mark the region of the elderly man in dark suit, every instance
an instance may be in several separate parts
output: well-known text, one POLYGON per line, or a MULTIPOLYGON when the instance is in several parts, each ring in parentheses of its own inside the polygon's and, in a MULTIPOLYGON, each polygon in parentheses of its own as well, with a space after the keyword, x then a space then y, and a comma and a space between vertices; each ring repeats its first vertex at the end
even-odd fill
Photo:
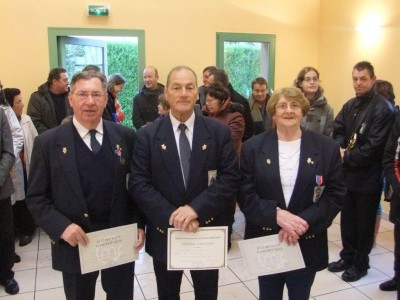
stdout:
MULTIPOLYGON (((99 272, 81 274, 78 249, 78 243, 85 245, 89 242, 86 233, 141 221, 140 215, 128 193, 126 186, 135 135, 132 130, 101 118, 107 102, 106 79, 100 72, 89 71, 75 74, 72 80, 69 101, 75 113, 72 121, 48 131, 36 138, 33 149, 31 169, 26 200, 33 215, 39 224, 51 238, 53 268, 62 272, 66 299, 94 299, 96 282, 99 272)), ((102 285, 107 295, 107 299, 133 299, 133 278, 134 264, 132 263, 101 270, 102 285)), ((139 228, 137 250, 144 245, 144 230, 139 228)))
POLYGON ((0 229, 0 285, 4 286, 5 290, 8 294, 17 294, 19 291, 19 287, 14 278, 14 273, 12 270, 14 263, 14 257, 15 251, 14 238, 13 217, 11 201, 11 196, 14 192, 14 187, 11 179, 10 172, 14 164, 15 160, 13 149, 13 141, 7 118, 2 108, 0 106, 0 229))
MULTIPOLYGON (((194 108, 198 95, 197 79, 193 70, 185 66, 179 66, 172 69, 168 75, 165 96, 171 108, 169 116, 139 130, 135 145, 132 166, 132 175, 129 182, 129 191, 146 217, 147 223, 147 232, 146 251, 152 256, 157 283, 158 299, 178 299, 183 271, 167 271, 167 233, 170 226, 186 231, 195 232, 199 226, 221 226, 226 225, 224 214, 229 210, 239 179, 236 154, 232 141, 229 128, 209 118, 194 114, 194 108), (210 179, 216 175, 215 181, 210 179)), ((191 270, 196 299, 217 299, 218 289, 218 270, 205 270, 197 271, 191 270)))

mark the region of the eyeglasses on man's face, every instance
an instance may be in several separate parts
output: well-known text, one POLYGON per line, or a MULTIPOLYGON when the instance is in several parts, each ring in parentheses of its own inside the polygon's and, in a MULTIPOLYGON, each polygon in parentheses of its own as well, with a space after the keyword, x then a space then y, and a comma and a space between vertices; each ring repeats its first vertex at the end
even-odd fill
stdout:
POLYGON ((87 93, 89 92, 76 92, 78 93, 74 93, 79 99, 84 100, 88 99, 89 97, 90 96, 91 96, 93 100, 101 100, 103 98, 104 94, 99 92, 87 93))

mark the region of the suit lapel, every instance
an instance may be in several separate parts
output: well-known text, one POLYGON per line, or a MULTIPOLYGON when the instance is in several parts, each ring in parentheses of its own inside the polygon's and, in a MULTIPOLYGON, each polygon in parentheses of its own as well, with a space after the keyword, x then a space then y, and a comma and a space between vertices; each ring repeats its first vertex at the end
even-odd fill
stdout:
POLYGON ((315 182, 315 174, 317 174, 316 170, 318 167, 320 158, 318 153, 313 146, 313 142, 310 137, 307 131, 303 130, 302 134, 300 151, 300 155, 299 168, 295 185, 291 198, 289 206, 291 207, 295 207, 297 203, 296 199, 302 199, 305 192, 310 187, 306 184, 310 182, 315 182))
POLYGON ((268 189, 274 193, 274 198, 278 200, 279 206, 282 208, 286 208, 286 204, 284 198, 280 176, 279 163, 278 140, 276 130, 268 134, 262 146, 261 153, 261 161, 255 163, 259 163, 263 166, 263 170, 268 178, 267 182, 269 183, 268 189))
POLYGON ((66 175, 65 182, 68 183, 76 195, 77 198, 82 205, 85 206, 85 202, 79 176, 79 172, 77 167, 73 128, 73 124, 71 120, 69 123, 65 125, 60 127, 60 131, 57 137, 56 150, 58 158, 64 170, 66 175))
MULTIPOLYGON (((177 189, 183 194, 185 193, 185 190, 182 172, 180 164, 179 156, 171 121, 169 115, 159 121, 156 137, 156 143, 155 147, 160 152, 166 166, 167 172, 169 172, 172 179, 177 189)), ((193 153, 191 157, 193 158, 193 153)))
POLYGON ((204 121, 201 117, 197 116, 195 117, 194 128, 192 146, 191 160, 190 165, 190 169, 189 182, 187 190, 188 194, 196 185, 196 181, 200 178, 200 174, 202 173, 205 162, 207 158, 208 151, 210 150, 210 134, 205 125, 204 121))

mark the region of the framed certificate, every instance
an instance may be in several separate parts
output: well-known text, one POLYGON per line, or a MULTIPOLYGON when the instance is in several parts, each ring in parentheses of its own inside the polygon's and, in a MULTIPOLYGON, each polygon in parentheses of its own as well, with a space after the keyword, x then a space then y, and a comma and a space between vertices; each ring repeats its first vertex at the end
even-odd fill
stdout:
POLYGON ((239 241, 238 242, 241 252, 247 267, 250 274, 258 276, 275 274, 303 268, 305 268, 305 265, 299 244, 289 246, 284 242, 279 241, 278 235, 272 235, 263 237, 239 241))
POLYGON ((186 232, 173 228, 168 228, 168 248, 167 252, 168 258, 168 270, 201 270, 222 268, 227 266, 227 244, 228 230, 227 226, 223 226, 219 227, 201 227, 194 233, 186 232))
POLYGON ((98 231, 87 233, 89 240, 89 242, 86 247, 79 244, 79 253, 81 269, 81 273, 83 274, 120 265, 134 261, 139 257, 134 247, 137 242, 137 224, 131 224, 98 231))

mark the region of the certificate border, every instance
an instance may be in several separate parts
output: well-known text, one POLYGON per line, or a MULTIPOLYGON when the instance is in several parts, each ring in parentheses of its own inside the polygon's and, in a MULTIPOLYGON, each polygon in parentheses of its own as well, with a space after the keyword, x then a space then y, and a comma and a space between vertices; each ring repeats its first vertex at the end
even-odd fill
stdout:
POLYGON ((218 266, 209 267, 197 268, 177 268, 172 266, 170 262, 171 262, 172 258, 171 244, 172 236, 174 232, 181 232, 182 230, 174 228, 168 228, 168 239, 167 246, 168 244, 167 255, 168 255, 167 260, 167 269, 170 270, 209 270, 223 268, 227 267, 228 243, 227 234, 228 236, 228 226, 215 226, 213 227, 200 227, 199 226, 198 231, 207 231, 211 230, 216 231, 222 231, 224 236, 224 241, 225 239, 226 243, 224 243, 224 252, 223 261, 222 265, 218 266))

